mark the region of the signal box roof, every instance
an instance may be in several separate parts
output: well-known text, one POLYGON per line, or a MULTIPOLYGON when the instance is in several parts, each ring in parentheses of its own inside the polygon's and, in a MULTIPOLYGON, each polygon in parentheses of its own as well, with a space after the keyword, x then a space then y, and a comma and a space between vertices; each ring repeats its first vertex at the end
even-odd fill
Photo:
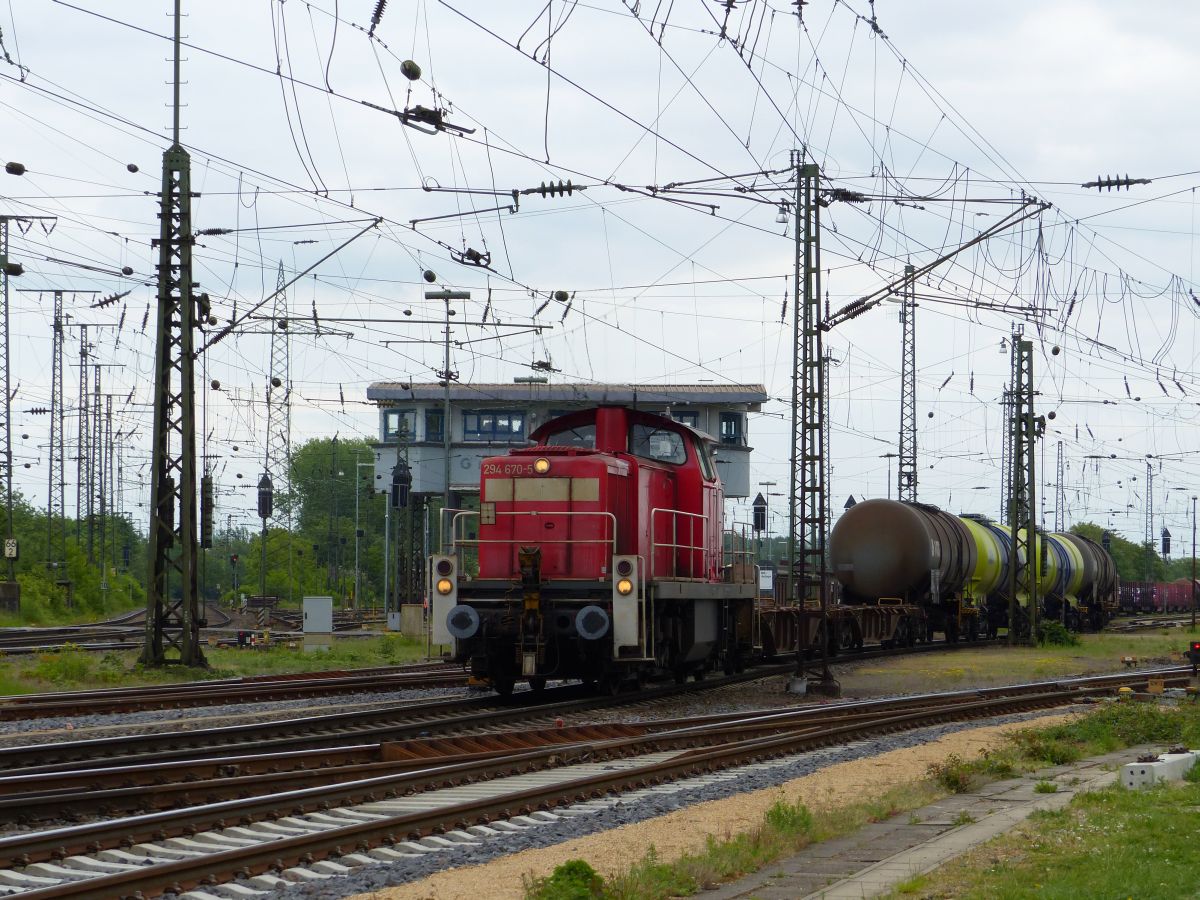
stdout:
MULTIPOLYGON (((726 405, 745 404, 749 411, 759 411, 769 397, 762 384, 695 384, 689 385, 645 384, 563 383, 551 384, 525 383, 465 384, 456 382, 450 386, 450 400, 457 403, 554 402, 650 406, 704 404, 726 405)), ((447 389, 436 383, 376 382, 367 387, 367 398, 385 405, 399 402, 442 401, 447 389)))

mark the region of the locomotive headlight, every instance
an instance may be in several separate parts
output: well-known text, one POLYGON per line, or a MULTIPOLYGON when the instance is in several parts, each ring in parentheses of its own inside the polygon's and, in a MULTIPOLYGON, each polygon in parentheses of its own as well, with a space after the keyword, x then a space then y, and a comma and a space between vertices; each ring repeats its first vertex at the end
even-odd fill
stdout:
POLYGON ((617 583, 616 588, 618 593, 624 596, 629 595, 633 590, 633 582, 628 578, 621 578, 617 583))
POLYGON ((446 595, 450 594, 453 589, 453 582, 447 578, 440 578, 436 584, 436 589, 439 594, 446 595))
POLYGON ((542 457, 535 460, 533 464, 533 470, 536 474, 543 475, 549 472, 551 467, 550 461, 546 458, 542 457))

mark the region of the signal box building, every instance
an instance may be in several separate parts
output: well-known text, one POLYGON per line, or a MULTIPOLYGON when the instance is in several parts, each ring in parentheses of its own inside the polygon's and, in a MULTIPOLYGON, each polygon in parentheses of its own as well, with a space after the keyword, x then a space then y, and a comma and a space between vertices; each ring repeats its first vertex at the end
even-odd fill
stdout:
POLYGON ((554 384, 530 381, 510 384, 450 384, 450 422, 444 420, 446 388, 436 383, 377 382, 368 387, 367 397, 379 405, 380 425, 375 484, 388 485, 396 460, 403 454, 411 469, 413 494, 442 495, 446 485, 445 428, 450 428, 449 489, 453 494, 478 494, 482 459, 528 443, 530 434, 545 421, 571 411, 602 404, 624 405, 667 416, 712 436, 718 443, 715 457, 727 498, 749 497, 750 482, 749 463, 751 448, 747 414, 760 411, 768 397, 762 385, 715 385, 554 384))

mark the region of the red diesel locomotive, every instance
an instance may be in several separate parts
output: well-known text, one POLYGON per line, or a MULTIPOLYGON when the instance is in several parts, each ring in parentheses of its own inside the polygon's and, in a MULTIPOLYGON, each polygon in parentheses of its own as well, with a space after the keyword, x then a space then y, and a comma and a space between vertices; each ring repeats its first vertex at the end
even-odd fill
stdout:
POLYGON ((549 678, 576 678, 612 689, 657 673, 669 673, 680 681, 719 666, 731 672, 743 666, 753 650, 755 569, 747 560, 730 561, 723 545, 723 489, 712 457, 712 438, 667 418, 623 407, 600 406, 550 420, 532 434, 533 445, 482 461, 479 511, 450 511, 448 552, 428 559, 433 642, 453 645, 453 657, 502 694, 510 693, 519 678, 539 690, 549 678))

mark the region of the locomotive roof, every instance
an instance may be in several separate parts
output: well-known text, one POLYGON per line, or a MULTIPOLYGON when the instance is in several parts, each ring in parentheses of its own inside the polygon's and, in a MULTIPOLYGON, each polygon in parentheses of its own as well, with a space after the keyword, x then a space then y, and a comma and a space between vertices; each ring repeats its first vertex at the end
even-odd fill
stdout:
MULTIPOLYGON (((590 404, 652 405, 681 404, 746 404, 748 411, 759 411, 769 397, 762 384, 700 384, 684 385, 578 383, 568 384, 451 384, 450 397, 452 401, 485 404, 499 402, 564 402, 590 404)), ((377 401, 439 401, 445 398, 446 388, 436 383, 376 382, 367 387, 367 399, 377 401)))

